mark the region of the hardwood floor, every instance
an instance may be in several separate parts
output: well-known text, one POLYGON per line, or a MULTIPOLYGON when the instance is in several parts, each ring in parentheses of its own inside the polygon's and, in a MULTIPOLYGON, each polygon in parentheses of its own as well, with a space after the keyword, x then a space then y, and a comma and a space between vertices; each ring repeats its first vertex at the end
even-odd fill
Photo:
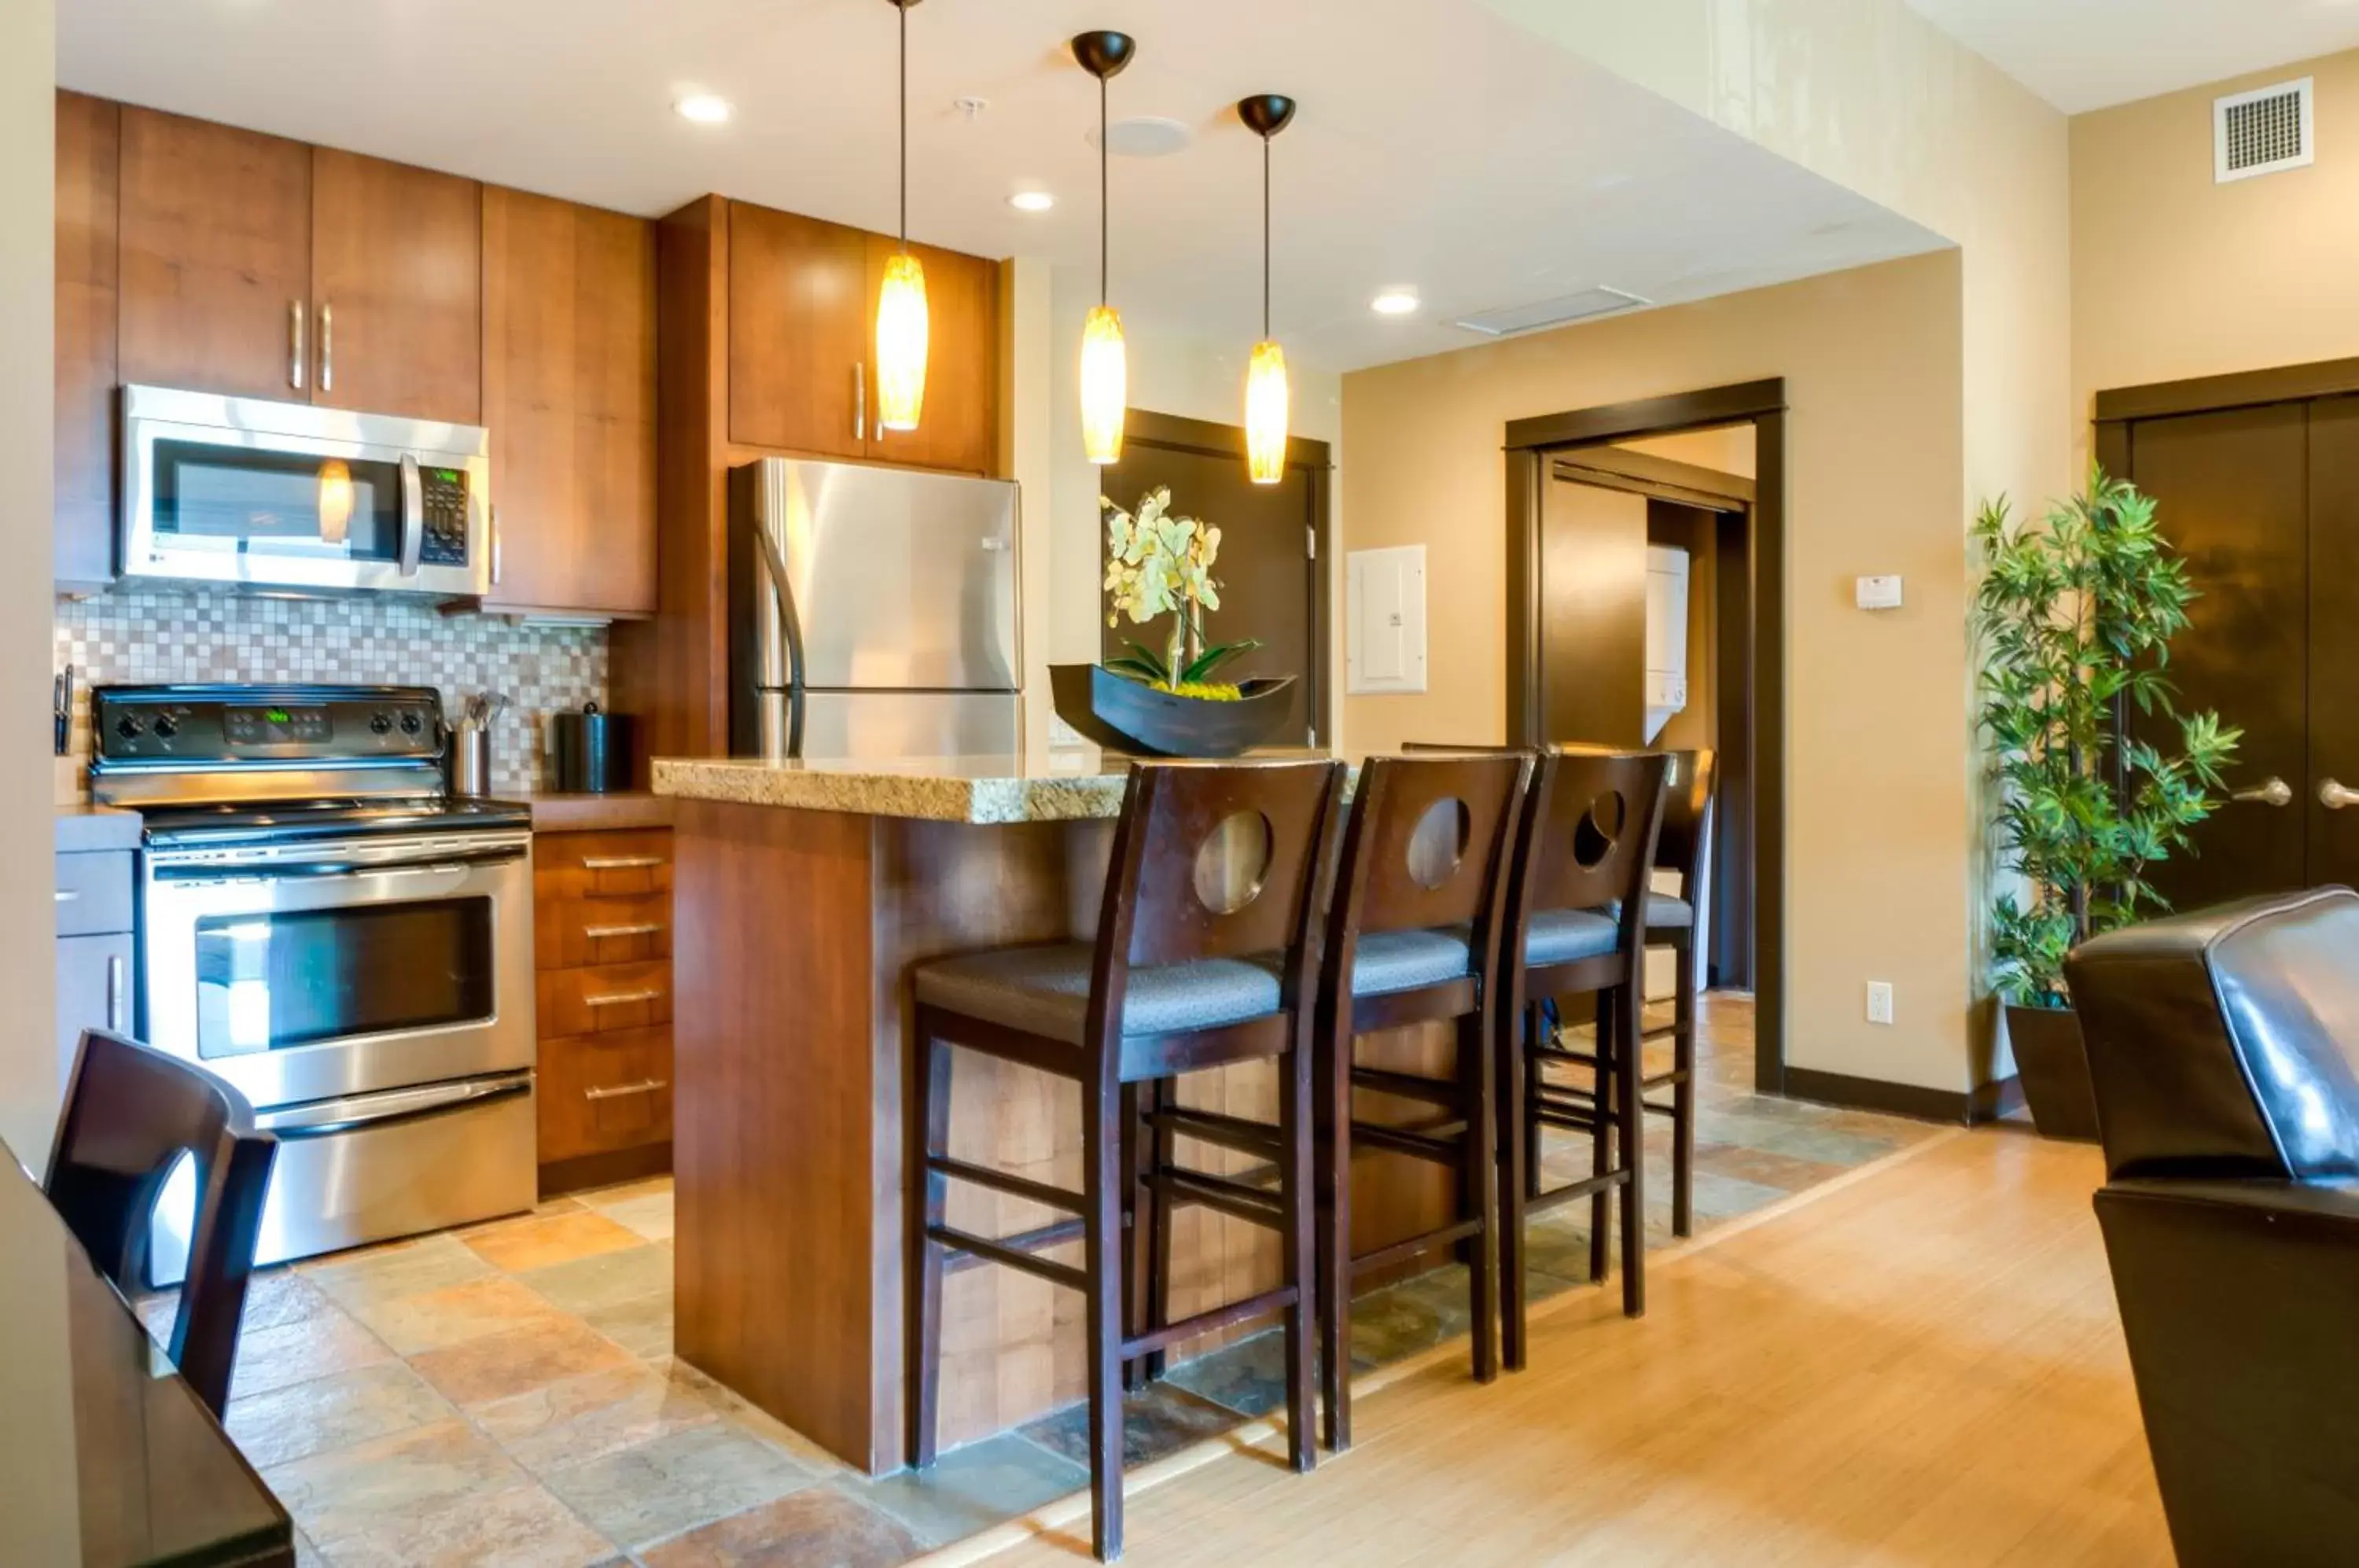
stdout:
MULTIPOLYGON (((1612 1291, 1575 1290, 1536 1309, 1531 1370, 1484 1388, 1466 1382, 1456 1346, 1439 1347, 1359 1404, 1357 1447, 1304 1477, 1283 1469, 1283 1435, 1259 1426, 1231 1434, 1230 1445, 1133 1475, 1127 1563, 1145 1568, 1284 1564, 1818 1563, 2112 1565, 2171 1561, 2089 1195, 2102 1176, 2097 1153, 2003 1127, 1941 1135, 1658 1257, 1646 1319, 1624 1321, 1612 1291)), ((1070 1563, 1086 1555, 1087 1513, 1067 1502, 937 1556, 940 1564, 989 1560, 997 1568, 1070 1563)))

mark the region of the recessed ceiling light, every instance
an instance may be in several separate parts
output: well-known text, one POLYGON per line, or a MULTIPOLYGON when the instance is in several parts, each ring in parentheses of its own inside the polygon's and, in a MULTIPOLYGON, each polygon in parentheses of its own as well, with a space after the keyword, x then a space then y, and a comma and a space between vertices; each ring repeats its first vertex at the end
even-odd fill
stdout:
POLYGON ((682 117, 695 123, 710 125, 723 123, 732 117, 733 107, 729 102, 716 95, 706 93, 696 93, 680 97, 673 105, 675 112, 682 117))
POLYGON ((1010 206, 1026 212, 1042 212, 1051 210, 1055 204, 1055 197, 1048 191, 1034 190, 1017 191, 1007 198, 1010 206))
POLYGON ((1412 313, 1418 310, 1420 302, 1418 295, 1413 289, 1395 289, 1379 293, 1371 302, 1372 309, 1381 315, 1398 316, 1412 313))

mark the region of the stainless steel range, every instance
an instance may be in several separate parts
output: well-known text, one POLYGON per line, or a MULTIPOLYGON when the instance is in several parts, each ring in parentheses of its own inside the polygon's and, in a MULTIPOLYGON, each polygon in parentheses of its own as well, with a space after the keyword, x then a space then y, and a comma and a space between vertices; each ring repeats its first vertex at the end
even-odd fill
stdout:
MULTIPOLYGON (((199 1062, 241 1089, 280 1143, 256 1260, 270 1263, 519 1211, 536 1202, 532 886, 528 808, 448 796, 440 760, 448 734, 433 688, 339 686, 102 687, 93 693, 92 797, 144 813, 138 1031, 153 1046, 199 1062)), ((185 1180, 168 1191, 158 1221, 153 1269, 158 1284, 179 1278, 193 1192, 185 1180)))

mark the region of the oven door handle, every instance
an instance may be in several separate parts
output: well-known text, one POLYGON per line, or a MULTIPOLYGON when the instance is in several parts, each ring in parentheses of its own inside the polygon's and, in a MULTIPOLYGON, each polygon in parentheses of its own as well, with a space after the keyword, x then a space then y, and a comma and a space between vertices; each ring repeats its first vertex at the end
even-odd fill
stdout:
POLYGON ((405 578, 418 575, 421 561, 424 527, 422 481, 419 464, 415 453, 404 452, 399 460, 399 483, 402 510, 402 530, 400 538, 398 571, 405 578))
POLYGON ((532 1093, 534 1074, 528 1070, 503 1075, 333 1099, 255 1116, 255 1126, 283 1141, 296 1141, 380 1127, 482 1106, 532 1093))
POLYGON ((527 853, 521 845, 504 848, 441 855, 426 861, 375 862, 340 859, 304 862, 165 863, 153 866, 154 879, 160 883, 221 882, 255 879, 288 880, 459 872, 484 866, 523 860, 527 853))

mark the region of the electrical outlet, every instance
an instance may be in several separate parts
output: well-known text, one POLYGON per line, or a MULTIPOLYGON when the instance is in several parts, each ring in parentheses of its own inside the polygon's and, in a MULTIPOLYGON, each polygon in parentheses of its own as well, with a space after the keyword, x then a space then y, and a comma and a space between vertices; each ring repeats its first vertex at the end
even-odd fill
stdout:
POLYGON ((1870 981, 1866 986, 1865 1016, 1869 1024, 1890 1025, 1894 1022, 1894 996, 1892 985, 1888 982, 1870 981))

